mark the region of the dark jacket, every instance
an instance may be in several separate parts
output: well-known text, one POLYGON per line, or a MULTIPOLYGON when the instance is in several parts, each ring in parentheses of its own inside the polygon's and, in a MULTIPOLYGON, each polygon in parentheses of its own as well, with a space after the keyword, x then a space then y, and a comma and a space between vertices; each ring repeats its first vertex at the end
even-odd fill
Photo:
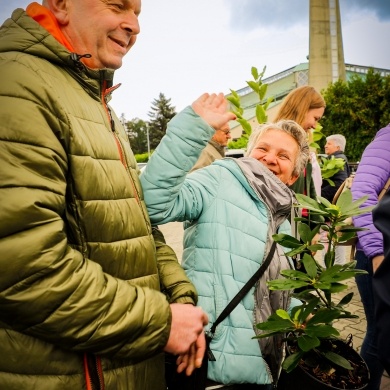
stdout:
POLYGON ((342 151, 337 151, 327 157, 330 159, 334 156, 334 158, 341 158, 345 161, 344 168, 333 175, 330 179, 334 182, 334 186, 330 185, 329 181, 324 180, 321 189, 321 196, 328 200, 331 203, 338 189, 341 185, 350 175, 350 171, 347 158, 342 151))
POLYGON ((2 77, 0 100, 0 371, 0 389, 78 390, 86 388, 85 370, 87 361, 91 376, 99 372, 107 390, 164 390, 164 356, 162 352, 170 333, 171 313, 166 295, 159 291, 163 288, 171 301, 195 303, 195 291, 170 248, 165 245, 162 235, 157 230, 153 232, 144 201, 135 160, 122 125, 108 104, 112 89, 113 71, 89 69, 73 58, 67 49, 22 10, 18 8, 0 29, 0 73, 2 77))
POLYGON ((384 243, 384 260, 375 273, 373 279, 373 286, 375 295, 376 323, 378 337, 377 342, 378 350, 378 354, 388 374, 390 374, 390 287, 390 191, 386 194, 373 211, 373 222, 377 229, 382 232, 384 243))

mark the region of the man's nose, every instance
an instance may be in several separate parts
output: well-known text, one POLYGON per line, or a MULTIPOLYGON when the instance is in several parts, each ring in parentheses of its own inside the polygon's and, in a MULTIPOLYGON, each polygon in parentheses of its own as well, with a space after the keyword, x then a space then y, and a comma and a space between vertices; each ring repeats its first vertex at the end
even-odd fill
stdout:
POLYGON ((133 11, 128 11, 125 15, 121 24, 121 27, 131 33, 131 35, 136 35, 140 33, 140 26, 139 22, 138 17, 133 11))

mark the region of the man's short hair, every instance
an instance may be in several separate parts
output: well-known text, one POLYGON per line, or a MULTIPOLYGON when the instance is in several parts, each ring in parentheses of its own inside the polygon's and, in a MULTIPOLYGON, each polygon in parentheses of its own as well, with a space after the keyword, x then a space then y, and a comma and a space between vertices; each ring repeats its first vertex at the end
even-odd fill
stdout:
POLYGON ((335 134, 327 137, 326 138, 327 141, 331 140, 336 146, 340 147, 340 151, 344 152, 346 144, 346 139, 343 135, 339 134, 335 134))

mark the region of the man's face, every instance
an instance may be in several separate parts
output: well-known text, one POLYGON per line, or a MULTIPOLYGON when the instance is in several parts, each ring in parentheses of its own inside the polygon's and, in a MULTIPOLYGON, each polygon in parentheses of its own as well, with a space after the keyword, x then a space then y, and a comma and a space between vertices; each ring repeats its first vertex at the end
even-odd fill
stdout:
POLYGON ((325 145, 324 150, 325 148, 325 153, 328 155, 330 155, 334 153, 339 150, 339 147, 335 145, 334 141, 329 139, 325 145))
POLYGON ((62 31, 68 39, 77 54, 91 54, 91 58, 82 60, 88 67, 96 69, 106 68, 117 69, 121 67, 123 58, 134 44, 136 40, 136 36, 140 31, 138 19, 141 9, 141 0, 64 0, 65 5, 62 13, 57 13, 56 16, 59 21, 62 31))
POLYGON ((216 130, 214 135, 212 138, 213 140, 223 146, 227 146, 228 143, 231 138, 231 136, 229 124, 225 124, 224 126, 219 129, 216 130))

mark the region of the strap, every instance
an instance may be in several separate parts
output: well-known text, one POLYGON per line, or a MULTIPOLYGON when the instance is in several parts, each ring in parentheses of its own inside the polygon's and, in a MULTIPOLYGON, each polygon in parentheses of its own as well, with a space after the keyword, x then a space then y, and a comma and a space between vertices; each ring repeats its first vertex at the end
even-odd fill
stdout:
POLYGON ((217 326, 228 316, 237 305, 245 296, 249 291, 255 284, 263 274, 268 267, 272 259, 275 252, 276 246, 276 242, 274 241, 266 258, 260 267, 229 303, 221 313, 216 320, 210 329, 210 333, 214 334, 217 326))
POLYGON ((390 178, 389 178, 386 183, 384 187, 381 191, 378 196, 378 202, 380 201, 387 191, 389 189, 390 185, 390 178))

